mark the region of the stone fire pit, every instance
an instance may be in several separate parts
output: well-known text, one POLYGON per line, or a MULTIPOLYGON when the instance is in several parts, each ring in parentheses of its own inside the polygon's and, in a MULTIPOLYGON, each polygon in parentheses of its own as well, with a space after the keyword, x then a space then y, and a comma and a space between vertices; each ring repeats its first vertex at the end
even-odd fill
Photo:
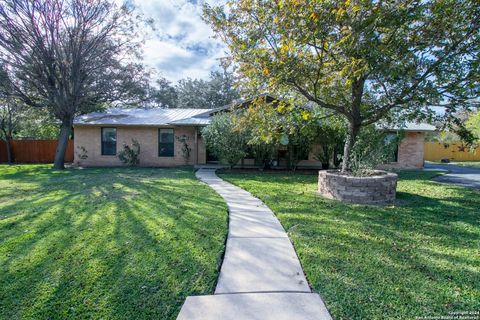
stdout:
POLYGON ((379 170, 373 172, 373 175, 365 177, 359 177, 344 175, 336 170, 326 170, 324 171, 319 171, 318 190, 319 194, 330 199, 336 199, 350 203, 369 204, 383 204, 394 203, 396 195, 397 174, 379 170))

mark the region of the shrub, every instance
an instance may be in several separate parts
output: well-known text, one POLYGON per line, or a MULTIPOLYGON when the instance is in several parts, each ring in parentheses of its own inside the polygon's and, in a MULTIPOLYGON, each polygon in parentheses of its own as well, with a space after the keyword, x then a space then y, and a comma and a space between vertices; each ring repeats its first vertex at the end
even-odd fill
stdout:
POLYGON ((78 151, 76 153, 79 159, 84 160, 86 160, 88 157, 88 152, 84 146, 77 146, 78 151))
POLYGON ((350 161, 350 167, 354 176, 368 176, 370 173, 381 165, 392 161, 399 143, 403 137, 403 133, 388 134, 383 131, 377 130, 373 125, 362 129, 352 149, 350 161))
POLYGON ((123 163, 130 166, 137 166, 140 162, 139 156, 140 154, 140 146, 139 142, 135 139, 132 139, 132 146, 126 145, 128 144, 123 144, 123 149, 118 153, 118 157, 122 162, 123 163))
POLYGON ((202 129, 202 135, 204 138, 207 146, 220 161, 228 163, 232 167, 236 165, 239 161, 247 155, 247 134, 244 130, 235 130, 235 114, 220 113, 212 117, 210 124, 202 129))
POLYGON ((77 146, 77 151, 76 149, 75 153, 78 159, 77 160, 76 164, 77 166, 81 166, 82 165, 82 161, 88 159, 88 152, 84 146, 77 146))
POLYGON ((237 127, 248 133, 248 144, 254 150, 265 150, 255 154, 257 163, 265 163, 269 157, 272 158, 274 150, 281 145, 286 149, 287 153, 286 155, 287 167, 295 169, 299 161, 304 158, 308 154, 316 136, 317 123, 313 116, 311 111, 297 107, 289 101, 281 101, 267 102, 264 98, 260 97, 254 101, 252 105, 243 112, 239 114, 239 119, 237 127))
POLYGON ((317 141, 320 145, 320 149, 315 155, 316 160, 321 161, 323 169, 328 169, 332 163, 335 168, 340 164, 341 155, 343 151, 346 132, 344 121, 337 116, 331 116, 327 118, 321 114, 319 116, 325 118, 320 121, 317 133, 318 137, 317 141))
POLYGON ((253 156, 255 160, 255 163, 261 170, 270 168, 272 164, 277 148, 275 144, 271 143, 260 144, 250 145, 250 149, 253 156))
POLYGON ((185 135, 181 136, 177 136, 176 139, 181 143, 182 147, 181 146, 182 156, 185 162, 185 164, 188 164, 190 157, 191 153, 191 149, 188 144, 187 142, 189 138, 185 135))

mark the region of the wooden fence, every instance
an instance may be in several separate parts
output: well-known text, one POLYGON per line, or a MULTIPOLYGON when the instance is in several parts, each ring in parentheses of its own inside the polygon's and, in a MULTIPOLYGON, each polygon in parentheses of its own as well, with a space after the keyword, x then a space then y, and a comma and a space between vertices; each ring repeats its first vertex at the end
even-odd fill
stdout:
POLYGON ((437 161, 442 159, 447 158, 454 161, 480 161, 480 147, 470 153, 469 148, 464 148, 461 143, 451 143, 447 145, 442 143, 434 142, 425 142, 424 155, 425 160, 433 161, 437 161))
MULTIPOLYGON (((19 163, 52 163, 54 160, 57 144, 57 140, 13 140, 12 143, 14 162, 19 163)), ((69 140, 65 156, 65 162, 72 162, 74 157, 73 140, 69 140)), ((7 162, 7 158, 6 145, 4 141, 0 141, 0 162, 7 162)))

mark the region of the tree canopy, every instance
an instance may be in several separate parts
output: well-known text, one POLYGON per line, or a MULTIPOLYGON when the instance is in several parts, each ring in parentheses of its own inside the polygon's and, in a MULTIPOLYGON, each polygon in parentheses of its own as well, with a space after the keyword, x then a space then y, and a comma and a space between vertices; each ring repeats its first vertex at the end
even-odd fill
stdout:
POLYGON ((156 88, 151 88, 151 97, 150 102, 155 106, 171 108, 217 108, 225 106, 229 104, 240 97, 240 96, 234 85, 234 74, 226 69, 222 70, 212 71, 208 80, 187 78, 181 80, 174 84, 163 78, 158 79, 156 88))
POLYGON ((392 111, 409 119, 429 118, 435 115, 430 106, 438 106, 445 109, 444 118, 453 118, 458 109, 471 106, 480 93, 479 53, 480 41, 480 7, 477 0, 405 0, 382 1, 348 0, 343 1, 325 0, 308 1, 304 0, 229 0, 226 6, 213 7, 206 4, 204 11, 206 20, 210 22, 217 34, 229 45, 232 58, 239 66, 239 73, 244 79, 243 84, 253 92, 286 90, 300 95, 319 106, 343 115, 348 124, 349 133, 345 144, 343 170, 347 169, 350 152, 360 128, 392 116, 392 111))
POLYGON ((477 144, 480 143, 480 110, 477 111, 473 113, 472 113, 466 122, 466 124, 467 128, 471 130, 472 134, 474 135, 474 139, 476 139, 477 144))

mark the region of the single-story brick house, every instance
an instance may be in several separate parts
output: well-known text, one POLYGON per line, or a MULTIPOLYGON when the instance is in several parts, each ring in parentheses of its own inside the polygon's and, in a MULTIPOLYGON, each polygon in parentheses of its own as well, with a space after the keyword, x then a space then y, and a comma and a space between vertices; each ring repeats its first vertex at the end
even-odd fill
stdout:
POLYGON ((132 138, 140 143, 140 166, 158 166, 165 167, 186 165, 205 164, 207 160, 205 144, 200 134, 200 128, 208 123, 212 110, 206 109, 111 109, 104 112, 96 112, 77 117, 74 121, 74 163, 84 166, 119 166, 123 164, 116 155, 125 144, 132 145, 132 138), (191 150, 188 162, 183 156, 180 138, 184 139, 191 150))
MULTIPOLYGON (((118 166, 123 165, 117 155, 124 144, 132 145, 132 138, 140 143, 140 165, 166 167, 186 165, 200 165, 205 164, 211 159, 200 132, 202 127, 208 124, 211 116, 215 113, 226 108, 219 109, 111 109, 104 112, 94 112, 76 118, 74 122, 74 163, 83 166, 118 166), (191 150, 188 160, 185 159, 182 149, 184 139, 191 150)), ((396 156, 396 162, 389 163, 388 168, 423 168, 424 140, 424 134, 428 131, 434 131, 436 127, 426 124, 409 123, 401 129, 407 133, 399 146, 396 156)), ((321 163, 315 159, 319 146, 314 144, 310 153, 307 158, 298 162, 298 168, 321 168, 321 163)), ((282 158, 286 151, 280 148, 275 162, 279 167, 286 163, 282 158)), ((248 166, 254 166, 254 159, 243 159, 239 165, 248 166)), ((383 130, 396 131, 401 128, 388 128, 383 130)))

